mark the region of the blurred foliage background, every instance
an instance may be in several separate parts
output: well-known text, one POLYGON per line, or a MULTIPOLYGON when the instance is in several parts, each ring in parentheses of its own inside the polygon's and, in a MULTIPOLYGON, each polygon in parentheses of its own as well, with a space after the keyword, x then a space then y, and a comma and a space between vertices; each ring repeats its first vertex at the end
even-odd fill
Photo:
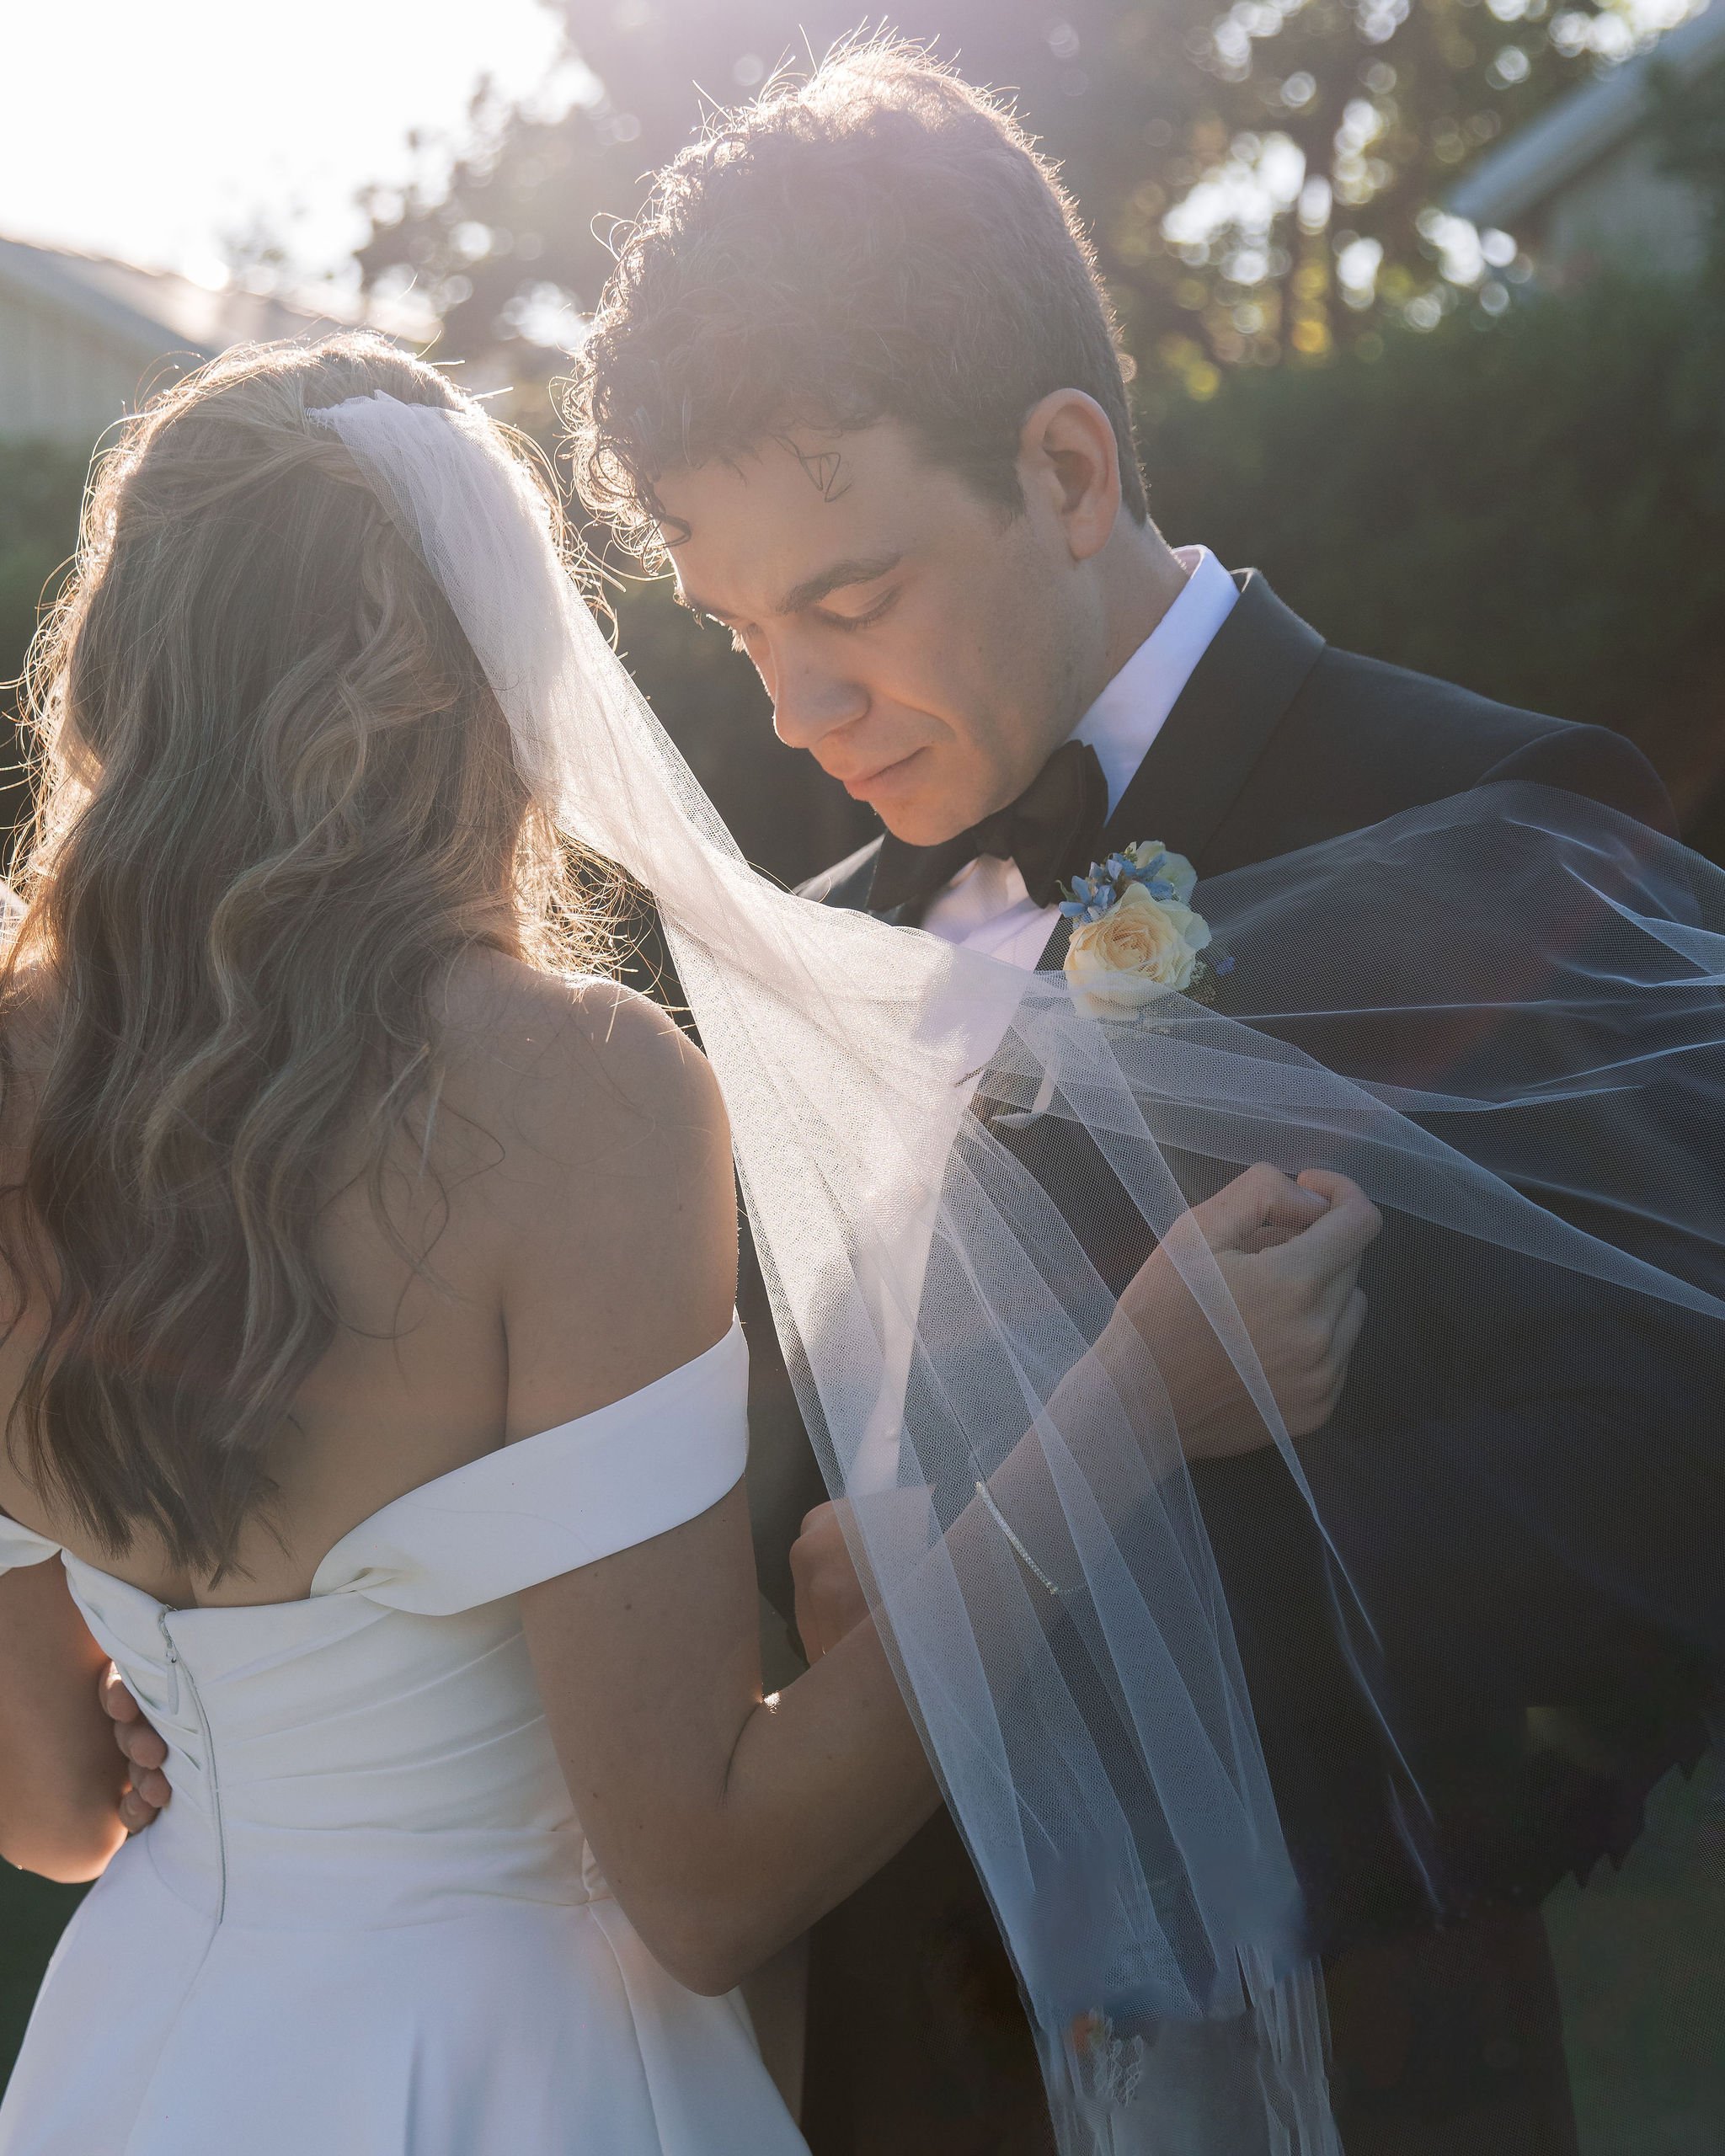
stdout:
MULTIPOLYGON (((1459 306, 1498 312, 1531 265, 1513 246, 1489 278, 1477 241, 1442 211, 1441 193, 1472 156, 1636 45, 1637 31, 1687 13, 1685 0, 1593 0, 1573 8, 1545 0, 1238 0, 1220 10, 1215 0, 905 0, 893 22, 959 62, 970 80, 1007 89, 1080 200, 1156 411, 1168 382, 1206 394, 1225 368, 1321 362, 1339 346, 1378 351, 1391 323, 1428 328, 1459 306)), ((608 268, 608 226, 638 206, 642 175, 672 156, 709 109, 748 96, 783 61, 796 67, 857 28, 852 0, 550 0, 590 76, 590 92, 554 120, 477 104, 481 148, 430 194, 373 196, 374 231, 360 259, 367 279, 386 291, 413 280, 439 306, 449 350, 477 356, 534 321, 591 307, 608 268)))
MULTIPOLYGON (((1331 640, 1538 709, 1617 727, 1642 744, 1673 788, 1692 843, 1724 862, 1725 470, 1725 72, 1657 97, 1658 157, 1712 205, 1708 259, 1680 278, 1618 268, 1557 293, 1514 234, 1474 232, 1445 208, 1445 189, 1488 146, 1632 51, 1655 17, 1631 0, 907 0, 895 19, 983 82, 1006 86, 1079 197, 1120 312, 1154 515, 1172 542, 1204 542, 1231 567, 1255 566, 1331 640)), ((441 323, 431 357, 464 363, 475 387, 509 384, 514 416, 555 450, 553 384, 607 272, 606 234, 640 206, 647 174, 720 106, 856 27, 851 8, 825 0, 547 0, 565 19, 578 93, 556 116, 476 93, 472 149, 423 189, 373 194, 359 270, 371 291, 428 297, 441 323)), ((623 565, 613 592, 621 648, 754 861, 788 881, 811 873, 870 835, 872 819, 772 735, 764 697, 747 664, 623 565)), ((73 546, 85 456, 35 442, 0 442, 0 680, 18 674, 37 612, 73 546)), ((77 1894, 0 1873, 0 2076, 44 1958, 77 1894)), ((14 821, 25 800, 13 759, 0 814, 14 821)))

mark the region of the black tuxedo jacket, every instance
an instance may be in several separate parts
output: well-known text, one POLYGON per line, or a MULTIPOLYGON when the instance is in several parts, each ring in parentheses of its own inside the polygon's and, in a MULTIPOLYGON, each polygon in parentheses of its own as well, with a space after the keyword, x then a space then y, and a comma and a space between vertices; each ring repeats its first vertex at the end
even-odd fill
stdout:
MULTIPOLYGON (((1494 1299, 1537 1297, 1548 1348, 1578 1374, 1569 1400, 1529 1401, 1455 1314, 1479 1307, 1478 1248, 1415 1235, 1377 1255, 1370 1326, 1338 1413, 1303 1461, 1326 1524, 1381 1628, 1397 1737, 1434 1808, 1428 1837, 1410 1849, 1406 1796, 1338 1640, 1329 1557, 1280 1455, 1272 1450, 1194 1468, 1290 1847, 1326 1946, 1430 1920, 1433 1877, 1450 1916, 1477 1900, 1538 1901, 1563 1873, 1627 1847, 1650 1782, 1706 1742, 1699 1701, 1712 1645, 1725 1651, 1725 1620, 1707 1549, 1721 1511, 1712 1481, 1690 1480, 1629 1528, 1623 1577, 1583 1576, 1525 1522, 1559 1518, 1590 1414, 1619 1450, 1649 1415, 1692 1428, 1699 1397, 1693 1358, 1656 1315, 1641 1337, 1604 1323, 1583 1283, 1554 1308, 1548 1282, 1529 1283, 1506 1257, 1494 1299), (1433 1406, 1430 1426, 1386 1438, 1383 1402, 1405 1419, 1411 1358, 1433 1406), (1528 1708, 1538 1705, 1561 1741, 1530 1750, 1528 1708), (1621 1620, 1628 1597, 1656 1604, 1643 1623, 1621 1620)), ((1239 598, 1109 819, 1105 846, 1154 836, 1192 858, 1201 882, 1480 785, 1517 777, 1571 789, 1669 830, 1670 809, 1652 768, 1623 738, 1497 705, 1461 689, 1331 648, 1247 571, 1239 598)), ((1039 2083, 1010 1970, 963 1846, 943 1816, 817 1930, 813 1959, 804 2127, 817 2156, 959 2156, 1048 2147, 1039 2083)), ((750 1487, 764 1589, 789 1614, 788 1548, 803 1512, 825 1495, 783 1373, 754 1267, 745 1262, 741 1304, 754 1353, 750 1487)), ((1031 1126, 1025 1156, 1117 1289, 1148 1252, 1099 1248, 1085 1232, 1087 1164, 1031 1126)), ((878 841, 804 888, 830 903, 866 908, 878 841)))

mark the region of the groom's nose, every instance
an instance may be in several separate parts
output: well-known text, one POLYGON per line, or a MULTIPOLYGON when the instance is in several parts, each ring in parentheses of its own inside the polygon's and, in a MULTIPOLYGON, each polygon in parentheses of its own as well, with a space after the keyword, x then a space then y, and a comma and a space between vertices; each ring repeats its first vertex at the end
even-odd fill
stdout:
POLYGON ((862 717, 869 707, 868 689, 846 672, 821 664, 814 656, 780 658, 777 654, 767 685, 772 700, 775 731, 786 745, 814 751, 825 737, 862 717))

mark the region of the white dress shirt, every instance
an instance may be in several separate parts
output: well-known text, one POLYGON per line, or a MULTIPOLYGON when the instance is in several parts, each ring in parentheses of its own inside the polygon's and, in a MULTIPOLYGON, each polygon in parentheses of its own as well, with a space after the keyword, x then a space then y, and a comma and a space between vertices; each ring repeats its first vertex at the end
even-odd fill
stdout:
MULTIPOLYGON (((1107 780, 1111 815, 1239 595, 1232 578, 1209 549, 1187 547, 1174 555, 1187 572, 1187 583, 1158 624, 1102 691, 1070 737, 1094 748, 1107 780)), ((1032 902, 1016 863, 982 856, 966 866, 931 900, 920 926, 944 940, 1034 969, 1059 920, 1058 906, 1038 907, 1032 902)), ((1178 844, 1177 834, 1158 829, 1129 833, 1131 841, 1151 839, 1178 844)))

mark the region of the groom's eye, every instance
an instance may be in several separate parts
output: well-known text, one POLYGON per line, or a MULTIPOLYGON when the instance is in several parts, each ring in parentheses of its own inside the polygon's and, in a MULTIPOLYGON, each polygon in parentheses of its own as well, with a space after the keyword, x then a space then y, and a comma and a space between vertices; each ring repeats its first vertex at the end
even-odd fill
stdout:
POLYGON ((860 614, 846 615, 823 611, 819 617, 829 625, 849 631, 864 628, 882 618, 899 597, 899 590, 895 588, 883 595, 860 614))
POLYGON ((753 625, 740 624, 726 621, 709 613, 702 613, 697 616, 701 626, 717 629, 728 638, 734 651, 746 654, 748 637, 753 633, 753 625))

